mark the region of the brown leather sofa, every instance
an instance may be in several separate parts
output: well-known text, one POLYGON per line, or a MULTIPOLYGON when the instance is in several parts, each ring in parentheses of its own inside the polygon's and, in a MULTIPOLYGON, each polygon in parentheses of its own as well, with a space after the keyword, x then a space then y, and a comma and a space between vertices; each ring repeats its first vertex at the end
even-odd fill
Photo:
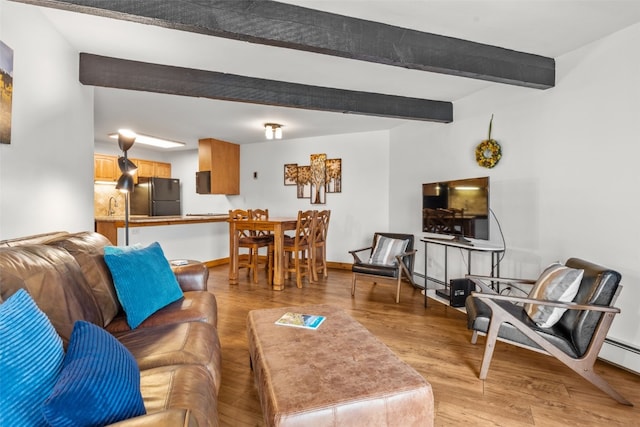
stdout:
POLYGON ((110 273, 103 256, 103 247, 112 244, 102 235, 92 232, 71 233, 56 232, 0 242, 0 304, 20 288, 26 289, 43 312, 47 315, 66 346, 69 340, 74 323, 79 319, 99 325, 115 336, 135 357, 141 371, 141 391, 147 415, 113 424, 119 426, 181 426, 198 427, 218 425, 217 402, 221 373, 221 353, 217 330, 217 308, 215 296, 207 291, 208 271, 204 264, 196 263, 172 268, 184 293, 184 298, 160 309, 134 330, 130 330, 116 294, 110 273))

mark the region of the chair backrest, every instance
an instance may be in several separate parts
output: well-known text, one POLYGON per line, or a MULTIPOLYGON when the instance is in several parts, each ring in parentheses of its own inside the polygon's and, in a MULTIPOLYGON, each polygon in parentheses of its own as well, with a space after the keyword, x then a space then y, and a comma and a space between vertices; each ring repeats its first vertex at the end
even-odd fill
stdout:
POLYGON ((317 212, 315 228, 314 232, 313 239, 314 244, 320 242, 325 242, 327 237, 330 216, 331 210, 323 210, 318 212, 317 212))
POLYGON ((268 209, 252 209, 248 210, 249 217, 254 220, 267 220, 269 217, 269 213, 268 209))
POLYGON ((317 211, 313 210, 308 210, 304 211, 298 211, 295 239, 294 245, 297 247, 304 246, 312 244, 313 240, 312 234, 315 227, 315 223, 317 214, 317 211))
MULTIPOLYGON (((240 209, 236 209, 234 210, 229 210, 229 219, 232 220, 247 220, 251 217, 249 211, 240 209)), ((239 232, 239 236, 242 238, 243 237, 249 237, 250 235, 249 231, 245 230, 239 232)))
POLYGON ((233 210, 229 210, 229 219, 236 220, 245 220, 249 219, 249 211, 240 209, 237 209, 233 210))
MULTIPOLYGON (((410 251, 414 249, 414 235, 412 234, 393 233, 383 232, 376 232, 373 237, 372 248, 375 248, 379 236, 384 236, 389 238, 407 240, 408 242, 406 249, 406 251, 410 251)), ((414 261, 414 257, 407 256, 402 259, 411 273, 413 273, 414 261)))
MULTIPOLYGON (((566 267, 584 269, 584 274, 579 289, 574 301, 579 304, 593 304, 607 306, 612 306, 621 278, 620 273, 610 269, 576 258, 571 258, 565 263, 566 267)), ((592 311, 567 310, 555 326, 565 329, 570 336, 581 355, 586 352, 603 313, 592 311)))
MULTIPOLYGON (((248 210, 250 220, 269 220, 269 213, 268 209, 252 209, 248 210)), ((268 231, 261 230, 255 231, 255 230, 251 232, 251 235, 256 236, 266 236, 270 234, 268 231)))

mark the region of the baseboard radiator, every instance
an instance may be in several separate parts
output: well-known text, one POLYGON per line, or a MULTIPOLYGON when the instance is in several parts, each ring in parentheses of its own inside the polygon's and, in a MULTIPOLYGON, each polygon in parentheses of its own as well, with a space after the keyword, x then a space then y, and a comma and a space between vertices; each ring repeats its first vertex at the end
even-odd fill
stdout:
POLYGON ((605 343, 612 345, 621 349, 627 351, 640 355, 640 348, 629 345, 630 344, 623 343, 614 339, 606 338, 605 339, 605 343))

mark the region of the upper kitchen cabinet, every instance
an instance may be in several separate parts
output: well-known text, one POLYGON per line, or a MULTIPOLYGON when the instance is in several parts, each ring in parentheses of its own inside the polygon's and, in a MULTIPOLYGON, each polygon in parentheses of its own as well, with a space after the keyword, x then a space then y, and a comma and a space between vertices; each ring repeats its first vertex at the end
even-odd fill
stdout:
POLYGON ((171 178, 171 163, 157 162, 155 162, 155 167, 154 169, 155 173, 155 177, 166 178, 171 178))
POLYGON ((133 163, 135 163, 138 168, 136 174, 137 176, 142 177, 154 177, 155 169, 154 162, 152 161, 140 159, 131 159, 133 163))
POLYGON ((116 181, 120 175, 120 173, 117 161, 117 156, 100 154, 94 154, 94 181, 116 181))
POLYGON ((199 172, 209 172, 210 194, 215 194, 236 195, 240 194, 240 148, 238 144, 231 143, 224 141, 211 138, 199 139, 199 172))
MULTIPOLYGON (((94 181, 117 181, 121 174, 118 164, 118 156, 94 153, 94 181)), ((130 158, 130 160, 139 168, 133 178, 137 184, 137 177, 150 177, 171 178, 172 168, 171 163, 151 161, 150 160, 130 158)))
POLYGON ((137 165, 138 169, 136 175, 139 177, 150 177, 171 178, 171 163, 159 162, 141 159, 130 159, 137 165))

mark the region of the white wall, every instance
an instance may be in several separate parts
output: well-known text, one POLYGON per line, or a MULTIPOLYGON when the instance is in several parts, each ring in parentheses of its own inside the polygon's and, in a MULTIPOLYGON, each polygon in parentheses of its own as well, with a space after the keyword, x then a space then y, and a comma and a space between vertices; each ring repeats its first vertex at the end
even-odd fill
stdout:
POLYGON ((81 86, 78 80, 78 52, 71 48, 42 15, 37 8, 0 0, 0 39, 12 49, 14 54, 14 78, 11 145, 0 145, 0 239, 57 230, 78 231, 93 228, 93 88, 81 86))
MULTIPOLYGON (((617 304, 623 312, 615 319, 609 337, 640 348, 640 263, 638 245, 640 230, 633 221, 640 210, 638 162, 640 158, 640 55, 632 54, 640 43, 640 24, 618 33, 557 59, 557 83, 555 88, 543 91, 496 87, 454 104, 455 119, 453 124, 438 127, 416 124, 392 130, 391 137, 393 157, 391 165, 391 223, 410 223, 415 233, 420 233, 419 202, 419 183, 437 180, 489 175, 491 182, 491 205, 502 225, 508 250, 503 263, 502 275, 535 278, 541 269, 550 262, 575 256, 603 264, 622 273, 624 288, 617 304), (491 114, 495 114, 492 136, 502 144, 503 158, 493 170, 482 169, 474 163, 474 148, 486 135, 491 114)), ((601 355, 640 372, 640 357, 606 346, 601 355)), ((492 224, 492 240, 500 241, 497 227, 492 224)))
POLYGON ((327 243, 327 257, 330 261, 351 263, 352 259, 348 251, 369 245, 373 232, 389 230, 389 132, 379 131, 299 140, 282 140, 241 146, 241 195, 237 207, 269 208, 270 216, 296 216, 298 210, 317 209, 331 209, 331 215, 327 243), (284 164, 295 163, 302 165, 310 165, 310 154, 326 153, 327 158, 342 158, 342 193, 327 193, 325 205, 312 205, 309 199, 297 199, 296 186, 284 186, 284 164), (258 172, 258 178, 253 180, 253 172, 258 172))

